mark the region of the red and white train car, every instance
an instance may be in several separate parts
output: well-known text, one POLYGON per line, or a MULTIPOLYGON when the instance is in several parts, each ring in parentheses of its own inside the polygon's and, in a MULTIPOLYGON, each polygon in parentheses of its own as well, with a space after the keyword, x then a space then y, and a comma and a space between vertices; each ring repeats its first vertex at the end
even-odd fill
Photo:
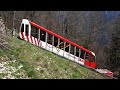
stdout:
MULTIPOLYGON (((94 69, 96 68, 95 55, 96 54, 89 50, 88 50, 81 46, 61 36, 57 34, 56 34, 53 32, 44 28, 44 27, 38 25, 33 22, 26 19, 23 19, 21 25, 20 29, 20 33, 19 34, 21 39, 28 41, 28 42, 38 46, 39 47, 43 48, 58 55, 73 61, 78 63, 84 66, 94 69)), ((97 71, 99 71, 98 69, 97 71)))

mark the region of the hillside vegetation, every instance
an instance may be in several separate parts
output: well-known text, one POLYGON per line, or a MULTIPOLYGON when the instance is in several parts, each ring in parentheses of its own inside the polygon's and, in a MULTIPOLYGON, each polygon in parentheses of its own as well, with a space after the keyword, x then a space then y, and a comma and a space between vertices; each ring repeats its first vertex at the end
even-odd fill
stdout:
POLYGON ((6 51, 0 48, 0 78, 6 78, 10 79, 14 78, 17 79, 21 78, 40 79, 103 79, 104 77, 99 75, 99 74, 88 69, 76 63, 63 58, 56 55, 43 49, 42 49, 27 42, 14 37, 10 37, 5 40, 9 43, 7 43, 7 47, 11 48, 10 49, 9 51, 6 51))

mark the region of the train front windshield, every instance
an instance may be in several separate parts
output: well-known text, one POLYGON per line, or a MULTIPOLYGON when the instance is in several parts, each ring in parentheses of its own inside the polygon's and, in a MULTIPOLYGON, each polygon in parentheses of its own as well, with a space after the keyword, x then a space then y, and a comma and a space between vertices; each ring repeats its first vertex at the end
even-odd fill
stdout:
POLYGON ((20 28, 21 31, 19 32, 24 32, 24 24, 22 24, 20 28))

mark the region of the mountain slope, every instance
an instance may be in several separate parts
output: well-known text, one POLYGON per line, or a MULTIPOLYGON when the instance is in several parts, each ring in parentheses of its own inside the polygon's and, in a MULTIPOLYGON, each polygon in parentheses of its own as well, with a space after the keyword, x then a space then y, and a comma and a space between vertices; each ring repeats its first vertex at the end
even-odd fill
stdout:
MULTIPOLYGON (((104 77, 99 74, 88 69, 76 63, 63 58, 56 55, 52 53, 40 48, 29 43, 25 41, 17 39, 17 38, 10 37, 6 39, 8 43, 7 46, 12 50, 5 52, 4 50, 0 49, 0 62, 7 62, 11 61, 10 64, 8 64, 9 67, 12 66, 15 68, 16 68, 16 72, 12 72, 13 70, 9 74, 9 76, 11 75, 15 77, 12 78, 23 78, 46 79, 81 79, 103 79, 104 77), (19 69, 20 65, 22 67, 19 69), (19 72, 19 76, 18 74, 19 72), (23 76, 24 74, 24 78, 23 76)), ((5 74, 4 76, 1 72, 0 74, 0 78, 5 78, 5 74)), ((7 77, 7 78, 11 78, 9 77, 7 77)), ((1 67, 0 69, 1 71, 1 67)), ((8 74, 7 72, 6 74, 8 74)))

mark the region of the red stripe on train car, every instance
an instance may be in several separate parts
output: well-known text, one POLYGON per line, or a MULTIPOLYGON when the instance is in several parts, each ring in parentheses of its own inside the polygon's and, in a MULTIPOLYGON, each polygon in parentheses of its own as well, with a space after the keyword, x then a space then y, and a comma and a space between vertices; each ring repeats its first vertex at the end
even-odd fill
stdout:
POLYGON ((22 39, 24 39, 24 35, 22 31, 21 33, 22 37, 22 39))
POLYGON ((36 40, 34 36, 35 45, 36 44, 36 40))
POLYGON ((39 46, 42 47, 42 43, 40 39, 39 42, 39 46))
POLYGON ((31 42, 32 43, 33 43, 32 36, 30 36, 31 42))
POLYGON ((38 41, 39 41, 37 37, 37 45, 39 46, 39 42, 38 41))
POLYGON ((27 35, 26 33, 27 41, 30 42, 28 37, 28 33, 27 35))

